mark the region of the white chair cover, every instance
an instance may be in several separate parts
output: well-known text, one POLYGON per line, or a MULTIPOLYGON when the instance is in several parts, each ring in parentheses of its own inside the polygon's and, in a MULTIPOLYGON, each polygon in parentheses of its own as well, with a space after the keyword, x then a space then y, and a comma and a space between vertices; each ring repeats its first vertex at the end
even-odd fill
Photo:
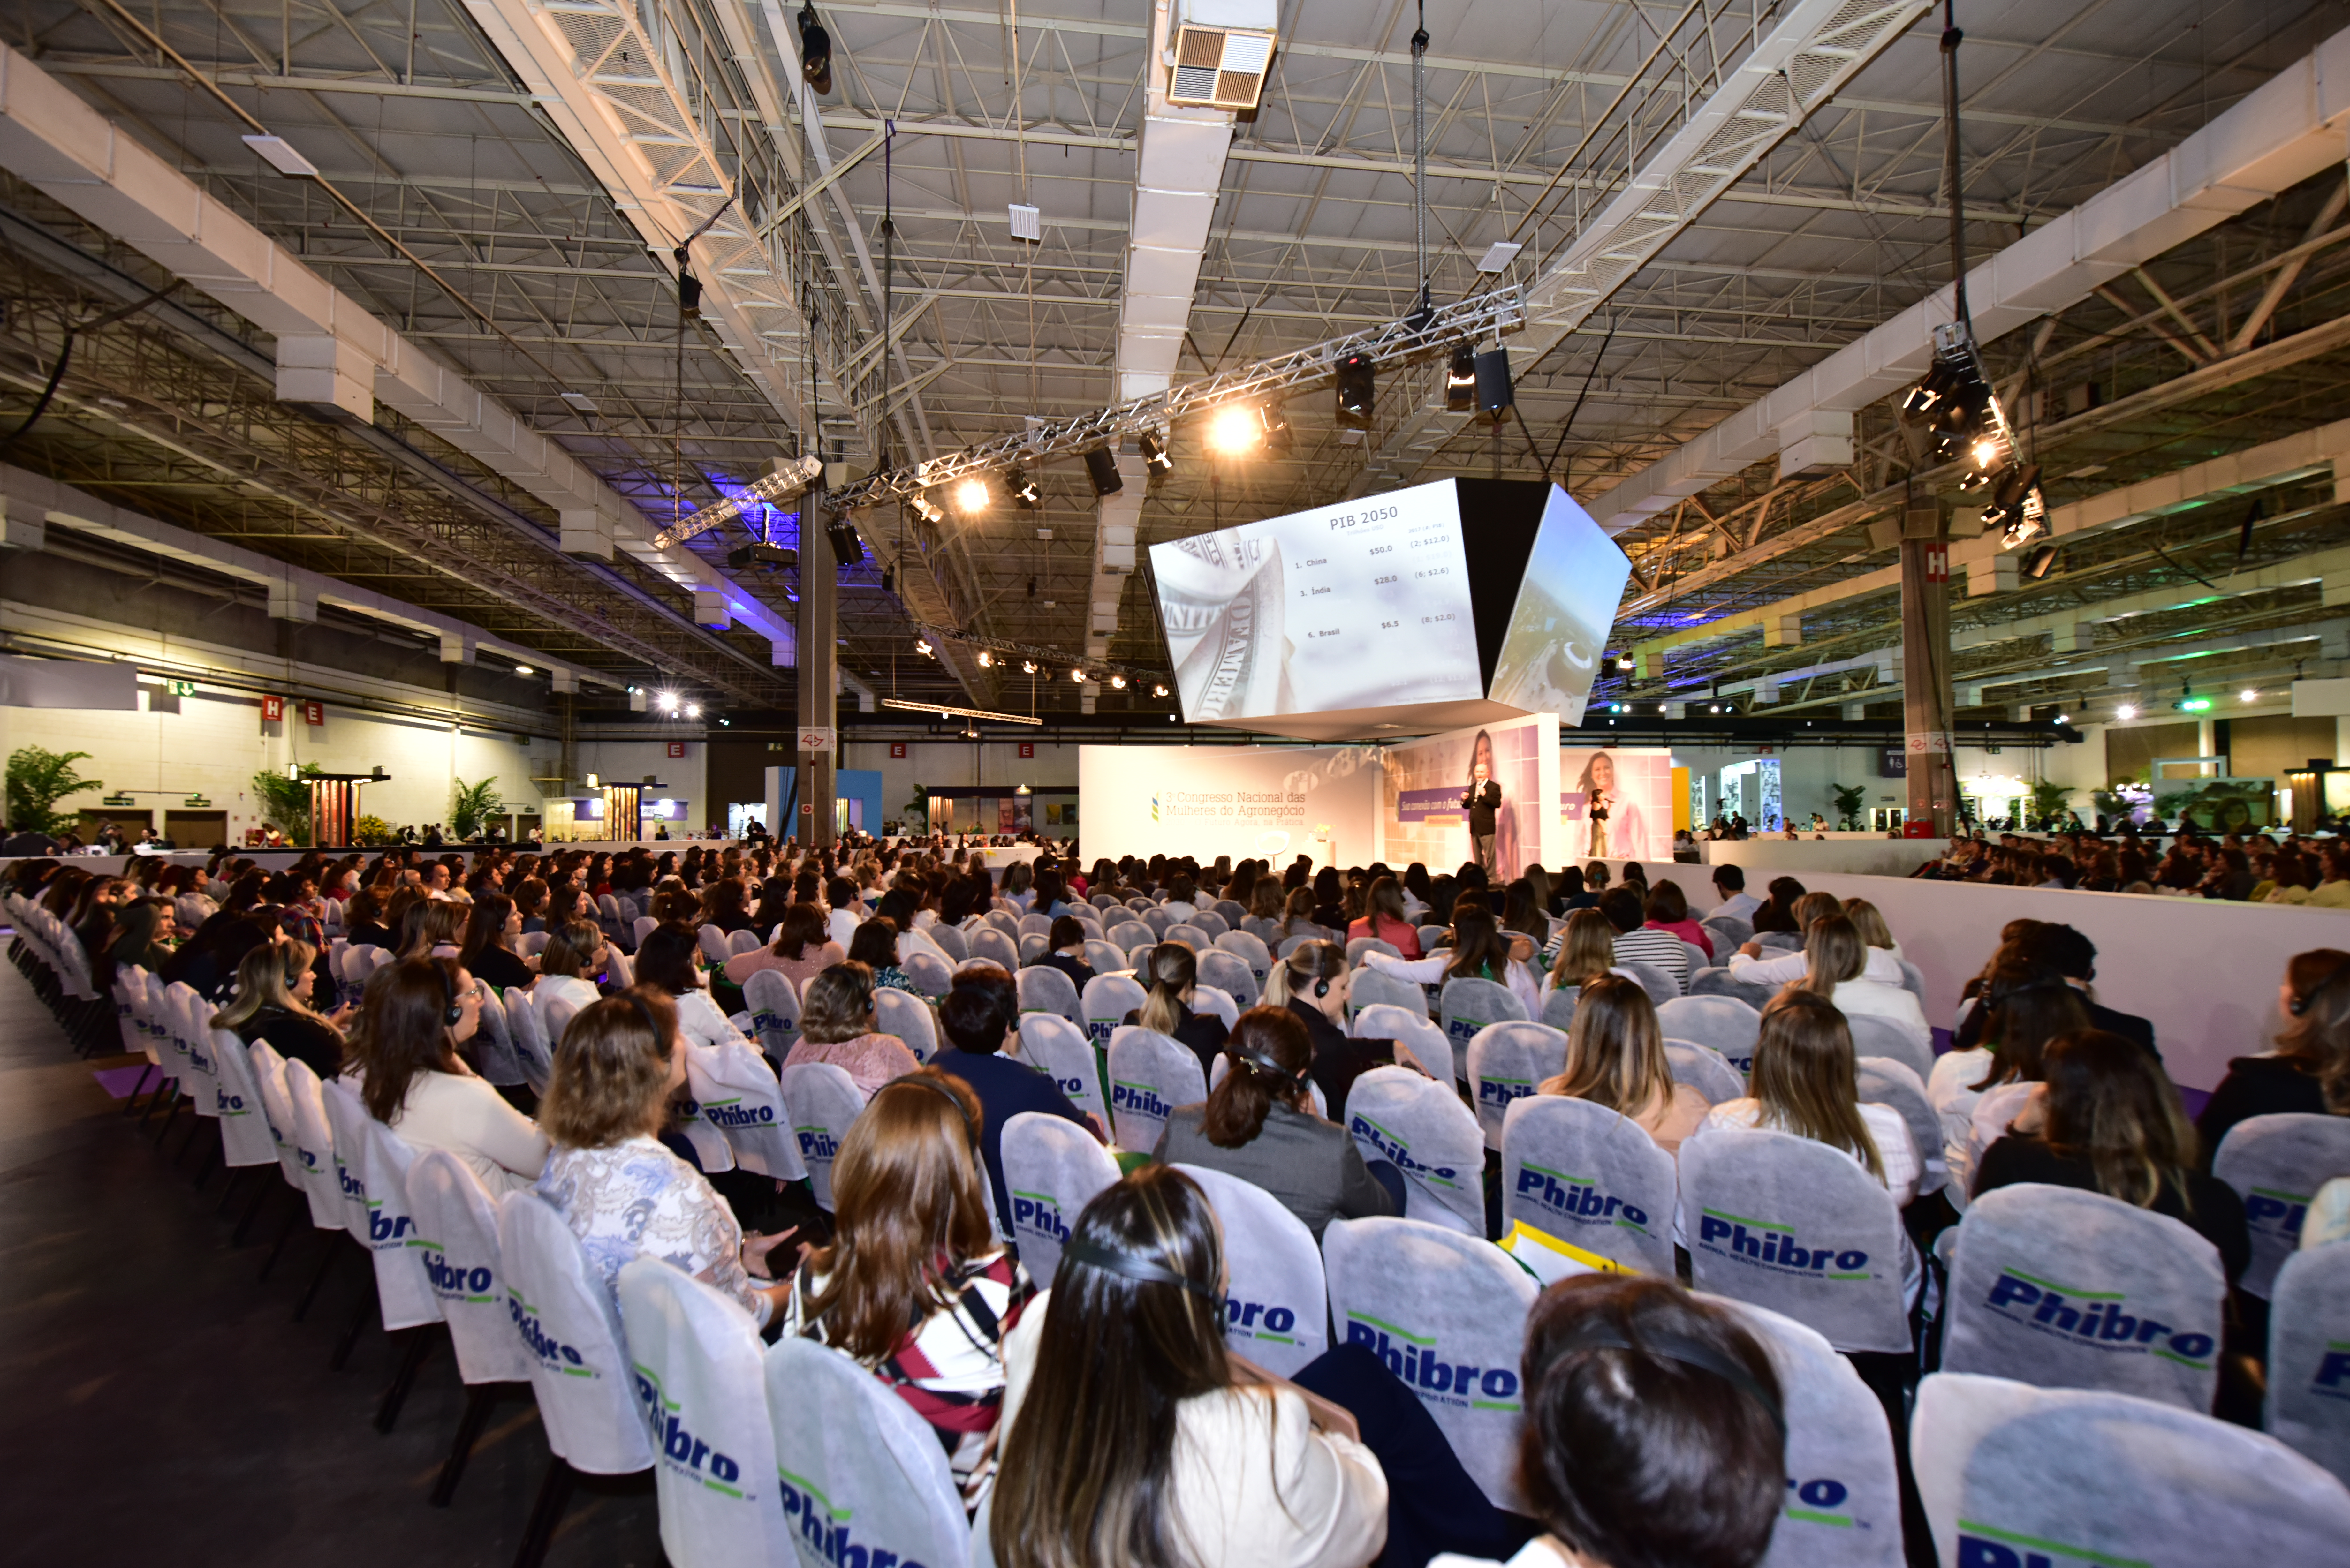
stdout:
POLYGON ((1948 1162, 1939 1119, 1928 1096, 1925 1084, 1905 1062, 1866 1055, 1856 1062, 1856 1081, 1859 1103, 1885 1105, 1901 1115, 1920 1159, 1920 1176, 1917 1191, 1921 1198, 1939 1189, 1949 1181, 1948 1162))
POLYGON ((1968 1568, 2198 1568, 2218 1561, 2282 1566, 2340 1563, 2350 1537, 2350 1492, 2317 1466, 2270 1437, 2170 1406, 2116 1394, 2041 1389, 2001 1378, 1945 1372, 1923 1379, 1911 1418, 1911 1466, 1940 1563, 1968 1568))
POLYGON ((1856 1055, 1879 1057, 1901 1063, 1916 1073, 1921 1084, 1930 1075, 1935 1062, 1929 1044, 1887 1019, 1857 1013, 1846 1015, 1856 1055))
POLYGON ((1037 965, 1017 971, 1015 980, 1018 1002, 1022 1012, 1045 1012, 1058 1015, 1083 1028, 1085 1017, 1075 983, 1057 968, 1037 965))
POLYGON ((1043 958, 1048 950, 1048 938, 1040 935, 1029 934, 1020 937, 1018 943, 1019 962, 1023 966, 1033 964, 1043 958))
MULTIPOLYGON (((414 1148, 391 1129, 362 1113, 359 1127, 363 1173, 370 1226, 369 1236, 384 1327, 389 1332, 440 1320, 440 1308, 422 1263, 424 1242, 410 1205, 406 1177, 416 1158, 414 1148)), ((330 1097, 341 1086, 329 1085, 330 1097)))
POLYGON ((707 1081, 709 1069, 696 1070, 695 1054, 709 1048, 681 1039, 679 1045, 686 1054, 689 1098, 672 1100, 674 1130, 692 1147, 696 1165, 706 1174, 731 1171, 736 1164, 724 1133, 709 1118, 695 1085, 697 1078, 707 1081))
POLYGON ((246 1051, 283 1179, 296 1192, 307 1198, 308 1183, 303 1162, 291 1101, 286 1088, 286 1063, 265 1041, 255 1041, 246 1051))
POLYGON ((369 1118, 362 1104, 340 1078, 321 1082, 322 1103, 331 1137, 331 1155, 345 1230, 372 1252, 377 1241, 372 1207, 369 1202, 365 1181, 364 1125, 369 1118))
POLYGON ((1118 1147, 1131 1153, 1149 1153, 1155 1147, 1172 1111, 1178 1106, 1199 1103, 1206 1098, 1207 1086, 1198 1056, 1187 1046, 1167 1036, 1137 1025, 1121 1025, 1112 1033, 1107 1056, 1114 1134, 1118 1147))
POLYGON ((1742 1002, 1729 997, 1692 995, 1675 997, 1656 1008, 1659 1025, 1663 1036, 1709 1046, 1747 1073, 1761 1028, 1761 1013, 1742 1002))
POLYGON ((780 1085, 800 1155, 819 1208, 832 1211, 831 1170, 842 1139, 865 1104, 854 1078, 843 1068, 830 1063, 806 1063, 783 1069, 780 1085))
POLYGON ((704 924, 698 927, 696 932, 697 944, 701 951, 712 965, 723 967, 729 958, 736 955, 735 950, 728 943, 728 934, 715 925, 704 924))
POLYGON ((1568 1096, 1536 1095, 1512 1102, 1503 1120, 1502 1185, 1503 1229, 1521 1223, 1627 1270, 1674 1278, 1671 1218, 1676 1194, 1675 1160, 1636 1123, 1607 1107, 1568 1096))
POLYGON ((1258 1004, 1261 995, 1261 984, 1245 961, 1236 955, 1215 948, 1208 948, 1198 954, 1197 971, 1200 982, 1229 996, 1238 1011, 1244 1011, 1258 1004))
POLYGON ((1563 1033, 1570 1032, 1579 996, 1579 989, 1568 986, 1551 987, 1542 993, 1544 1003, 1540 1022, 1563 1033))
POLYGON ((1085 962, 1098 974, 1124 969, 1128 964, 1125 951, 1104 939, 1088 939, 1085 944, 1085 962))
POLYGON ((1500 1150, 1505 1114, 1512 1101, 1536 1094, 1539 1084, 1564 1071, 1568 1038, 1556 1029, 1529 1022, 1505 1022, 1487 1025, 1467 1042, 1466 1074, 1474 1092, 1476 1113, 1489 1149, 1500 1150))
POLYGON ((1700 1044, 1669 1038, 1663 1043, 1675 1082, 1694 1087, 1711 1104, 1721 1104, 1744 1096, 1747 1091, 1745 1079, 1721 1052, 1700 1044))
POLYGON ((1459 978, 1445 981, 1439 997, 1438 1023, 1458 1049, 1463 1046, 1482 1029, 1496 1022, 1528 1021, 1526 1008, 1504 984, 1476 978, 1459 978))
POLYGON ((1736 1314, 1766 1350, 1780 1386, 1786 1433, 1787 1495, 1761 1568, 1902 1568, 1905 1559, 1898 1475, 1892 1438, 1883 1406, 1849 1362, 1814 1331, 1792 1319, 1750 1303, 1710 1297, 1736 1314))
POLYGON ((2022 1379, 2043 1387, 2085 1388, 2132 1395, 2208 1414, 2214 1397, 2227 1284, 2216 1248, 2183 1223, 2095 1193, 2034 1184, 2003 1188, 1976 1197, 1959 1227, 1950 1274, 1942 1366, 1947 1370, 2022 1379))
POLYGON ((218 1078, 211 1059, 209 1019, 214 1009, 186 982, 173 982, 166 987, 163 1012, 180 1065, 174 1072, 197 1114, 212 1120, 219 1117, 218 1078))
POLYGON ((552 1050, 559 1046, 571 1021, 580 1010, 580 1004, 567 997, 552 995, 536 1002, 533 1009, 548 1046, 551 1057, 552 1050))
MULTIPOLYGON (((922 929, 910 929, 900 932, 897 943, 900 967, 905 967, 906 961, 917 952, 927 954, 951 971, 959 961, 949 956, 945 948, 936 941, 931 933, 944 927, 935 924, 930 928, 922 929)), ((966 946, 965 958, 971 956, 966 946)))
POLYGON ((968 940, 967 958, 985 960, 998 964, 1008 971, 1017 971, 1019 956, 1016 940, 991 928, 975 931, 968 940))
POLYGON ((320 1081, 307 1064, 297 1059, 285 1062, 285 1081, 294 1138, 303 1177, 303 1189, 309 1207, 314 1228, 338 1231, 348 1229, 348 1215, 320 1081))
POLYGON ((753 972, 742 987, 747 1009, 752 1012, 754 1032, 762 1052, 780 1063, 800 1036, 801 1002, 787 978, 781 971, 764 969, 753 972))
POLYGON ((1266 1190, 1226 1173, 1180 1162, 1174 1166, 1199 1184, 1219 1218, 1228 1277, 1225 1335, 1229 1347, 1281 1376, 1292 1376, 1327 1350, 1326 1288, 1321 1256, 1306 1226, 1266 1190))
POLYGON ((1237 1024, 1240 1008, 1232 997, 1220 989, 1202 981, 1195 985, 1192 1007, 1195 1012, 1211 1014, 1220 1019, 1228 1032, 1237 1024))
POLYGON ((940 1045, 934 1016, 929 1004, 919 997, 894 987, 879 987, 873 992, 878 1032, 895 1036, 907 1045, 920 1062, 927 1063, 939 1053, 940 1045))
POLYGON ((212 1034, 212 1059, 215 1071, 214 1090, 224 1165, 234 1169, 268 1164, 277 1160, 276 1144, 269 1127, 258 1081, 244 1046, 233 1031, 213 1028, 212 1034))
POLYGON ((807 1172, 775 1073, 754 1048, 742 1040, 726 1040, 714 1047, 691 1047, 687 1062, 689 1088, 706 1124, 721 1136, 731 1152, 729 1164, 783 1181, 806 1179, 807 1172))
POLYGON ((927 952, 916 951, 907 955, 903 968, 908 978, 923 996, 933 1001, 944 997, 951 987, 951 971, 943 961, 927 952))
POLYGON ((924 933, 925 938, 937 946, 949 963, 960 963, 972 956, 968 940, 960 929, 940 922, 929 928, 924 933))
POLYGON ((450 1151, 435 1149, 421 1153, 409 1170, 406 1186, 418 1228, 423 1272, 449 1330, 463 1381, 469 1385, 529 1381, 535 1358, 517 1334, 508 1305, 498 1246, 495 1204, 473 1171, 450 1151))
POLYGON ((1378 952, 1393 958, 1401 959, 1400 950, 1393 944, 1372 937, 1361 937, 1348 940, 1345 948, 1346 959, 1350 967, 1362 966, 1364 953, 1378 952))
POLYGON ((1367 1005, 1354 1012, 1350 1031, 1357 1039, 1392 1039, 1409 1047, 1416 1058, 1439 1082, 1450 1085, 1459 1080, 1452 1044, 1424 1014, 1388 1002, 1367 1005))
POLYGON ((754 930, 745 929, 727 934, 724 939, 729 956, 739 956, 755 951, 764 945, 754 930))
POLYGON ((1672 978, 1669 971, 1656 965, 1636 961, 1620 960, 1617 967, 1643 988, 1653 1003, 1659 1007, 1683 996, 1683 987, 1672 978))
POLYGON ((1002 1131, 1000 1148, 1004 1184, 1013 1207, 1007 1225, 1024 1264, 1041 1289, 1049 1289, 1064 1246, 1079 1213, 1093 1197, 1119 1180, 1117 1160, 1087 1130, 1058 1116, 1025 1111, 1008 1119, 1002 1131))
POLYGON ((783 1512, 800 1568, 831 1568, 893 1563, 903 1568, 968 1568, 973 1534, 934 1430, 870 1372, 841 1353, 807 1339, 787 1335, 766 1353, 764 1374, 783 1512))
POLYGON ((1694 996, 1722 996, 1742 1001, 1758 1012, 1773 999, 1776 988, 1736 981, 1726 967, 1708 968, 1692 976, 1688 994, 1694 996))
POLYGON ((1814 1328, 1841 1351, 1901 1352, 1911 1348, 1902 1280, 1905 1234, 1891 1196, 1877 1179, 1843 1152, 1796 1136, 1773 1131, 1734 1127, 1711 1129, 1684 1142, 1679 1153, 1679 1208, 1687 1230, 1694 1287, 1767 1307, 1814 1328))
POLYGON ((762 1346, 754 1320, 740 1305, 663 1262, 639 1256, 620 1269, 619 1296, 634 1392, 654 1438, 656 1489, 663 1553, 674 1568, 783 1568, 792 1561, 776 1476, 775 1436, 762 1376, 762 1346))
POLYGON ((1482 1238, 1486 1228, 1483 1186, 1483 1142, 1481 1126, 1448 1082, 1425 1077, 1402 1067, 1381 1066, 1360 1075, 1350 1088, 1346 1105, 1347 1129, 1366 1160, 1385 1159, 1395 1165, 1406 1181, 1406 1216, 1482 1238))
MULTIPOLYGON (((640 947, 644 940, 660 924, 650 916, 640 916, 632 920, 631 927, 634 942, 640 947)), ((539 949, 517 949, 525 954, 543 950, 546 939, 545 933, 534 933, 519 939, 519 942, 529 942, 535 935, 539 942, 539 949)))
POLYGON ((2243 1199, 2252 1251, 2251 1261, 2239 1284, 2247 1294, 2267 1299, 2279 1269, 2298 1246, 2303 1220, 2313 1197, 2327 1179, 2350 1174, 2350 1118, 2315 1114, 2252 1116, 2237 1124, 2224 1137, 2213 1161, 2213 1174, 2234 1189, 2243 1199))
POLYGON ((1018 917, 1017 922, 1017 935, 1024 937, 1030 935, 1049 936, 1052 922, 1050 917, 1041 913, 1031 913, 1018 917))
POLYGON ((536 1001, 527 991, 512 990, 503 1001, 511 1037, 525 1078, 533 1094, 543 1098, 552 1075, 552 1053, 548 1035, 540 1015, 536 1001))
POLYGON ((1147 990, 1134 979, 1125 976, 1104 974, 1097 976, 1085 987, 1080 1005, 1079 1023, 1097 1048, 1106 1050, 1113 1032, 1122 1024, 1127 1014, 1139 1010, 1147 999, 1147 990))
POLYGON ((1344 1342, 1367 1347, 1421 1399, 1466 1470, 1495 1506, 1523 1513, 1529 1511, 1517 1480, 1522 1414, 1520 1378, 1525 1317, 1538 1293, 1532 1276, 1492 1243, 1409 1219, 1376 1218, 1330 1222, 1322 1243, 1332 1322, 1344 1342))
POLYGON ((484 985, 479 1028, 468 1045, 472 1062, 484 1079, 497 1087, 523 1086, 528 1080, 515 1042, 511 1023, 499 994, 484 985))
POLYGON ((616 1301, 589 1270, 579 1242, 556 1210, 532 1190, 506 1193, 499 1206, 497 1235, 511 1322, 532 1357, 530 1378, 550 1449, 575 1469, 593 1474, 626 1474, 648 1469, 655 1462, 648 1427, 634 1392, 616 1301))
POLYGON ((2350 1244, 2337 1241, 2293 1254, 2278 1272, 2272 1285, 2267 1380, 2266 1425, 2269 1432, 2350 1485, 2350 1244))
MULTIPOLYGON (((1426 1021, 1432 1015, 1425 988, 1367 966, 1350 972, 1347 1004, 1349 1012, 1357 1014, 1372 1005, 1396 1006, 1426 1021)), ((1454 1048, 1457 1052, 1462 1042, 1454 1042, 1454 1048)))
POLYGON ((1214 938, 1215 948, 1232 954, 1245 962, 1261 985, 1269 975, 1273 961, 1272 950, 1260 938, 1245 930, 1233 929, 1214 938))
POLYGON ((1102 1055, 1077 1027, 1055 1013, 1036 1012, 1024 1015, 1020 1021, 1016 1044, 1011 1054, 1032 1068, 1050 1077, 1080 1112, 1098 1116, 1106 1129, 1112 1124, 1105 1103, 1101 1074, 1102 1055))

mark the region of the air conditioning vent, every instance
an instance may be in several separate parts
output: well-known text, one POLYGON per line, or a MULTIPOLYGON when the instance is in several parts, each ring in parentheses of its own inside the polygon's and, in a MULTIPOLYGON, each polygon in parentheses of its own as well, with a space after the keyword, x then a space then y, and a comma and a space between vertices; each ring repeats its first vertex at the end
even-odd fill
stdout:
POLYGON ((1185 25, 1178 30, 1169 100, 1173 104, 1248 111, 1259 106, 1276 40, 1271 33, 1185 25))

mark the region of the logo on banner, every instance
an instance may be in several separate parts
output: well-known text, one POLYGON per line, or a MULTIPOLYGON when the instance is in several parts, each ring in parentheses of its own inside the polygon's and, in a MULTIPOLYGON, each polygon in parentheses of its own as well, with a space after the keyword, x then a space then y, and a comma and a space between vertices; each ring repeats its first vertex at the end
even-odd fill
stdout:
POLYGON ((282 722, 285 714, 285 698, 277 695, 265 695, 261 698, 261 718, 265 722, 282 722))
POLYGON ((1459 1360, 1440 1347, 1435 1335, 1420 1336, 1377 1318, 1348 1311, 1345 1343, 1367 1347, 1426 1402, 1433 1400, 1469 1409, 1516 1412, 1520 1409, 1518 1375, 1509 1367, 1491 1367, 1459 1360))
POLYGON ((1150 813, 1151 820, 1155 825, 1160 821, 1160 806, 1159 798, 1155 793, 1150 798, 1150 813))
POLYGON ((2080 1291, 2004 1268, 1988 1293, 1985 1304, 2007 1319, 2039 1332, 2105 1349, 2135 1354, 2147 1353, 2199 1370, 2210 1369, 2214 1341, 2212 1335, 2196 1332, 2178 1332, 2158 1320, 2127 1314, 2125 1293, 2080 1291))
POLYGON ((1808 1244, 1798 1239, 1794 1226, 1732 1216, 1709 1209, 1701 1210, 1700 1248, 1716 1256, 1768 1268, 1775 1272, 1810 1275, 1834 1281, 1866 1281, 1875 1277, 1868 1268, 1869 1255, 1865 1250, 1808 1244))

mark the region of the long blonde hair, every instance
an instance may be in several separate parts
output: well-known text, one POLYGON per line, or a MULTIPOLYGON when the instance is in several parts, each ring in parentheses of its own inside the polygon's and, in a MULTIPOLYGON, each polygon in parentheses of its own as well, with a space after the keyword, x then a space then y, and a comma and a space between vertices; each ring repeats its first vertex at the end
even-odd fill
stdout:
POLYGON ((234 1032, 267 1006, 312 1019, 340 1035, 340 1031, 292 993, 301 975, 311 969, 317 950, 296 939, 276 944, 262 943, 246 952, 237 971, 237 992, 231 1002, 213 1015, 212 1026, 234 1032))
POLYGON ((1858 979, 1865 971, 1867 950, 1851 919, 1840 913, 1812 921, 1806 940, 1807 972, 1790 986, 1832 999, 1837 984, 1858 979))
POLYGON ((1759 1124, 1853 1153, 1880 1182, 1886 1179, 1882 1157, 1858 1109, 1855 1053, 1846 1019, 1824 995, 1791 987, 1766 1006, 1753 1060, 1752 1087, 1762 1112, 1759 1124))
POLYGON ((1192 990, 1196 982, 1196 959, 1191 948, 1181 941, 1161 941, 1154 947, 1151 958, 1151 986, 1138 1016, 1142 1027, 1171 1036, 1180 1023, 1182 992, 1192 990))
POLYGON ((1615 966, 1614 927, 1596 908, 1575 910, 1567 919, 1561 952, 1549 975, 1553 989, 1578 986, 1608 974, 1615 966))
POLYGON ((1564 1072, 1540 1085, 1540 1093, 1588 1100, 1636 1119, 1671 1099, 1675 1086, 1653 1003, 1642 987, 1623 976, 1603 975, 1586 983, 1578 999, 1564 1072))
POLYGON ((1898 945, 1881 911, 1872 902, 1854 898, 1844 904, 1844 915, 1851 921, 1866 946, 1875 949, 1894 950, 1898 945))

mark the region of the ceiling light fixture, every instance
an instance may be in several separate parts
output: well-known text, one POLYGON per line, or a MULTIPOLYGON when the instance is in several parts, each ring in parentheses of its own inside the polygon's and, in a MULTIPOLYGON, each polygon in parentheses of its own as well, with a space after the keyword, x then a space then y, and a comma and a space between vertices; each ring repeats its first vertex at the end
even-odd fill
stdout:
POLYGON ((1152 693, 1155 698, 1163 700, 1170 695, 1170 689, 1163 684, 1154 684, 1152 693))
POLYGON ((879 699, 879 706, 891 710, 923 712, 941 717, 955 717, 1041 727, 1043 721, 1038 717, 916 701, 892 697, 879 699))
POLYGON ((528 677, 535 673, 533 667, 526 664, 517 664, 515 668, 515 673, 518 676, 528 677))
POLYGON ((1515 258, 1523 248, 1520 243, 1502 241, 1491 244, 1477 264, 1477 271, 1482 274, 1497 274, 1506 269, 1515 258))
POLYGON ((922 656, 931 657, 934 656, 933 647, 927 639, 918 636, 915 645, 916 651, 922 656))
POLYGON ((955 499, 957 509, 967 516, 976 515, 987 508, 991 498, 988 487, 983 479, 974 476, 964 480, 956 487, 955 499))
POLYGON ((1022 667, 1023 672, 1035 676, 1038 671, 1038 665, 1032 660, 1024 660, 1022 667))
POLYGON ((910 498, 910 504, 917 514, 924 522, 933 524, 942 522, 946 514, 944 509, 934 501, 928 493, 918 492, 910 498))
POLYGON ((1006 472, 1005 482, 1007 490, 1015 504, 1025 510, 1036 510, 1041 504, 1041 493, 1035 482, 1016 463, 1006 472))
POLYGON ((2246 689, 2240 692, 2240 700, 2245 702, 2251 702, 2257 701, 2261 694, 2256 689, 2246 689))
POLYGON ((702 707, 697 703, 690 703, 685 706, 684 714, 688 719, 698 719, 702 713, 702 707))
POLYGON ((1157 431, 1146 430, 1138 434, 1138 445, 1149 476, 1154 478, 1172 472, 1173 462, 1163 435, 1157 431))
POLYGON ((1210 418, 1207 432, 1207 443, 1212 451, 1223 456, 1237 457, 1256 450, 1263 439, 1263 426, 1253 408, 1239 404, 1228 404, 1219 408, 1210 418))
POLYGON ((1125 675, 1113 673, 1110 679, 1109 683, 1113 689, 1122 691, 1126 688, 1128 683, 1125 675))
POLYGON ((269 134, 251 134, 242 137, 244 142, 284 175, 290 178, 315 177, 320 172, 312 162, 281 137, 269 134))
POLYGON ((992 668, 993 661, 993 654, 989 650, 983 649, 976 655, 976 661, 981 668, 992 668))
POLYGON ((1456 344, 1451 352, 1444 383, 1445 407, 1448 412, 1463 413, 1470 411, 1475 406, 1476 354, 1472 345, 1464 338, 1456 344))
POLYGON ((804 78, 819 96, 829 96, 833 89, 831 71, 831 45, 828 34, 819 22, 812 4, 805 4, 796 19, 801 42, 801 67, 804 78))
POLYGON ((679 695, 673 691, 663 691, 657 695, 657 705, 660 711, 665 713, 675 713, 681 703, 679 695))
POLYGON ((1087 672, 1081 668, 1072 669, 1071 677, 1073 682, 1081 684, 1086 682, 1088 678, 1087 672))
POLYGON ((2116 717, 2120 720, 2126 722, 2132 720, 2137 716, 2137 711, 2134 705, 2129 703, 2123 703, 2116 708, 2116 717))

